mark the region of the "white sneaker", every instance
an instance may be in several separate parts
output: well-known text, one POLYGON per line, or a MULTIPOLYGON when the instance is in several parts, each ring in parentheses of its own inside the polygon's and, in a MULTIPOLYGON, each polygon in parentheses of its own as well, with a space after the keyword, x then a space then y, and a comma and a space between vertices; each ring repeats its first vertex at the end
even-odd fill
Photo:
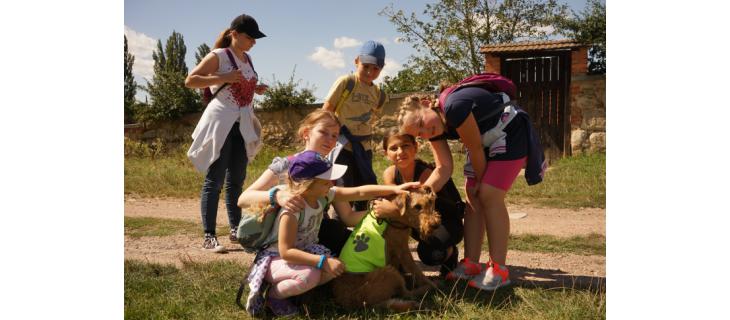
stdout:
POLYGON ((216 236, 214 235, 209 234, 205 234, 204 238, 203 249, 204 250, 215 253, 222 253, 226 252, 226 251, 225 247, 220 244, 217 240, 216 236))

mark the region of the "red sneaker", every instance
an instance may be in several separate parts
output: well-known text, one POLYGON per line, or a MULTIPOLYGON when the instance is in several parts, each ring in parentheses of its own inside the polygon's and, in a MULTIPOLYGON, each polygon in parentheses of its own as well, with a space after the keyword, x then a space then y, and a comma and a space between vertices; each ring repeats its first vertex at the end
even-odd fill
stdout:
POLYGON ((475 263, 470 261, 470 259, 466 257, 460 261, 454 270, 450 271, 446 276, 446 280, 453 280, 462 279, 469 280, 476 276, 480 274, 485 267, 484 264, 475 263))
POLYGON ((472 278, 468 283, 469 286, 478 289, 488 291, 493 291, 501 287, 511 284, 509 277, 509 272, 506 266, 500 265, 490 260, 487 264, 489 266, 484 273, 478 275, 472 278))

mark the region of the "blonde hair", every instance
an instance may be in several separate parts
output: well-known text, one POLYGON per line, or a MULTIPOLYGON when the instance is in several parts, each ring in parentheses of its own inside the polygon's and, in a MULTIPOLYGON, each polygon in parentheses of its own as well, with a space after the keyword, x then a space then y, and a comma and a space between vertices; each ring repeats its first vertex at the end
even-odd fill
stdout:
MULTIPOLYGON (((300 196, 314 183, 315 179, 304 179, 298 182, 294 181, 289 177, 287 177, 287 185, 281 189, 288 190, 293 196, 300 196)), ((271 204, 257 204, 249 207, 243 212, 246 214, 251 214, 258 215, 258 221, 262 223, 265 214, 269 214, 273 213, 276 214, 276 211, 269 211, 273 209, 271 204)))
POLYGON ((299 181, 294 181, 291 177, 287 177, 287 189, 291 194, 296 196, 300 196, 316 181, 315 178, 307 179, 303 179, 299 181))
MULTIPOLYGON (((407 121, 407 118, 417 117, 414 120, 418 120, 422 119, 424 112, 430 109, 440 115, 440 111, 438 109, 438 98, 421 95, 412 95, 405 98, 401 104, 397 115, 398 127, 402 130, 407 121), (421 102, 425 100, 430 102, 429 106, 424 106, 421 102)), ((443 123, 445 121, 440 117, 443 123)), ((413 122, 412 120, 407 122, 413 122)))
POLYGON ((341 124, 334 113, 330 111, 322 109, 316 109, 316 110, 308 114, 300 123, 297 133, 297 140, 301 142, 303 134, 306 130, 310 130, 314 127, 319 123, 326 122, 331 122, 331 125, 341 127, 341 124))

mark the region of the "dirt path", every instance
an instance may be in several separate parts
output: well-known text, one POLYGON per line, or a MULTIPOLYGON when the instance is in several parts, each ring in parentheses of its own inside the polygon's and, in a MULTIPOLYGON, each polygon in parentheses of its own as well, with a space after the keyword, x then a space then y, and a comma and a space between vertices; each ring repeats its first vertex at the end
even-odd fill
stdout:
MULTIPOLYGON (((512 220, 511 229, 512 234, 523 234, 527 233, 538 234, 546 234, 564 237, 594 233, 605 235, 606 231, 605 224, 605 209, 595 208, 585 208, 580 210, 547 208, 537 208, 521 206, 508 206, 509 213, 527 213, 526 217, 520 219, 512 220)), ((126 197, 125 202, 125 216, 139 216, 174 219, 181 219, 200 223, 200 202, 196 199, 170 199, 136 198, 126 197)), ((219 216, 217 220, 219 224, 227 222, 225 207, 222 201, 219 206, 219 216)))
MULTIPOLYGON (((542 286, 593 287, 605 285, 605 256, 584 256, 572 254, 540 253, 525 252, 511 250, 508 261, 515 279, 523 284, 542 286)), ((249 265, 254 256, 245 252, 236 244, 230 243, 226 237, 221 237, 221 243, 231 250, 225 254, 211 254, 201 250, 202 237, 187 235, 175 235, 164 237, 147 237, 135 238, 125 237, 125 258, 137 259, 145 261, 181 265, 183 260, 202 262, 225 260, 235 261, 244 265, 249 265)), ((590 208, 578 210, 546 208, 518 207, 509 207, 510 213, 526 213, 527 217, 511 220, 511 231, 515 234, 546 234, 564 237, 594 233, 605 235, 605 209, 590 208)), ((176 219, 199 222, 199 201, 194 199, 169 199, 125 198, 125 216, 176 219)), ((220 205, 218 221, 219 225, 225 224, 227 220, 224 206, 220 205)), ((423 266, 428 275, 437 275, 438 268, 423 266)))

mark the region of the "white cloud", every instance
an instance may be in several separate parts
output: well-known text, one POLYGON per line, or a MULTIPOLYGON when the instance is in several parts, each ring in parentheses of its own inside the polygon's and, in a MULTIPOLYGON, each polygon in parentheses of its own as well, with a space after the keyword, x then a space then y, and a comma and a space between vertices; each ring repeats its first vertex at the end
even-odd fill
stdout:
POLYGON ((390 44, 390 42, 387 38, 383 37, 382 38, 378 38, 377 41, 384 45, 386 45, 390 44))
POLYGON ((308 58, 313 61, 319 64, 327 69, 338 69, 346 67, 345 66, 343 54, 340 50, 332 51, 320 46, 315 48, 315 52, 311 54, 308 58))
POLYGON ((133 72, 136 82, 140 85, 146 84, 145 78, 151 80, 154 73, 153 69, 154 63, 152 56, 153 52, 156 48, 158 40, 136 31, 130 28, 125 25, 124 29, 124 33, 127 38, 128 51, 135 57, 133 68, 133 72))
POLYGON ((403 66, 397 61, 392 59, 386 58, 385 61, 385 65, 380 74, 377 82, 381 81, 387 76, 393 77, 397 75, 397 73, 401 70, 403 66))
POLYGON ((341 49, 360 46, 363 42, 356 39, 344 36, 334 39, 334 47, 337 49, 341 49))
POLYGON ((549 25, 545 26, 540 26, 536 28, 538 31, 542 31, 546 33, 547 35, 551 35, 555 34, 557 30, 556 29, 553 25, 549 25))
POLYGON ((393 42, 397 44, 404 43, 405 41, 406 40, 402 37, 395 37, 393 40, 393 42))

